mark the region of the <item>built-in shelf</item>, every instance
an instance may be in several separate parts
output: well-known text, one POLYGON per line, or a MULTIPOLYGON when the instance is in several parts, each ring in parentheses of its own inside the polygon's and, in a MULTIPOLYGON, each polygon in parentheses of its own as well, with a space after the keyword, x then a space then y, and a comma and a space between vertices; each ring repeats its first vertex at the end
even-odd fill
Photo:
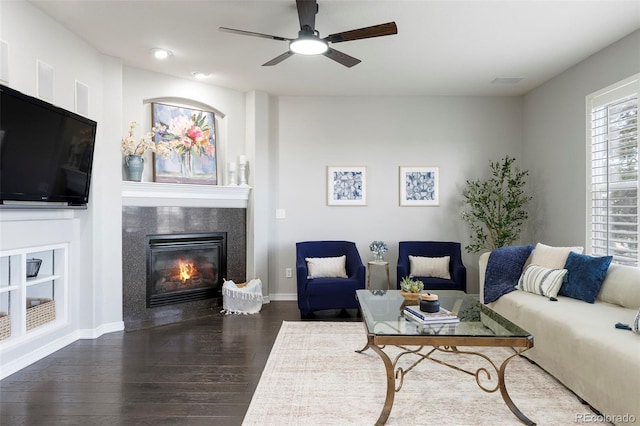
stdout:
POLYGON ((25 286, 29 286, 36 285, 41 283, 48 282, 60 279, 61 275, 57 274, 53 275, 42 274, 37 276, 39 277, 35 278, 27 278, 25 285, 25 286))
POLYGON ((14 345, 27 340, 35 329, 39 330, 39 338, 67 322, 68 293, 67 288, 68 250, 68 243, 0 251, 0 356, 6 344, 14 345), (27 278, 27 259, 36 258, 42 260, 37 277, 27 278))
POLYGON ((247 208, 251 186, 229 186, 207 185, 179 184, 147 182, 137 182, 123 181, 122 186, 122 206, 166 206, 189 207, 234 208, 247 208))

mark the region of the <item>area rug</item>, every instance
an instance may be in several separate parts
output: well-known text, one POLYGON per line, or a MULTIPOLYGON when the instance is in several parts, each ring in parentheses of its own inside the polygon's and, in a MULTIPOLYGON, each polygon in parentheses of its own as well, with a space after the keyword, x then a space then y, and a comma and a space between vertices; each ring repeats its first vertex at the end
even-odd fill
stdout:
MULTIPOLYGON (((355 353, 366 344, 364 324, 355 322, 283 322, 242 425, 373 425, 380 414, 385 398, 386 386, 385 371, 381 358, 370 349, 362 353, 355 353)), ((500 392, 488 393, 478 388, 474 377, 430 361, 424 361, 407 374, 402 389, 396 393, 394 405, 386 425, 522 425, 501 399, 500 392)), ((580 403, 576 396, 540 368, 519 356, 510 361, 506 373, 506 382, 510 396, 523 413, 539 425, 569 425, 579 423, 601 424, 587 406, 580 403)), ((458 365, 475 369, 486 365, 480 357, 440 354, 440 359, 453 360, 458 365)), ((492 348, 481 350, 499 363, 513 352, 506 348, 492 348)), ((405 364, 411 364, 416 358, 406 358, 405 364)))

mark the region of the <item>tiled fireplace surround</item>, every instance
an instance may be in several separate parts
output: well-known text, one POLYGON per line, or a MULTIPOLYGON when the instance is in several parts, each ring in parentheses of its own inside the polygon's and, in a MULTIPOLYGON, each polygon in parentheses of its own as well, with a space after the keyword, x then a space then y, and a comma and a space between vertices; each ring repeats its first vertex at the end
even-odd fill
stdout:
POLYGON ((151 308, 146 308, 146 235, 165 234, 215 232, 227 232, 227 279, 242 282, 246 277, 247 225, 247 202, 250 189, 246 187, 212 187, 197 185, 183 185, 129 182, 123 182, 122 235, 123 277, 123 317, 126 331, 178 322, 210 315, 221 308, 221 299, 217 298, 151 308))

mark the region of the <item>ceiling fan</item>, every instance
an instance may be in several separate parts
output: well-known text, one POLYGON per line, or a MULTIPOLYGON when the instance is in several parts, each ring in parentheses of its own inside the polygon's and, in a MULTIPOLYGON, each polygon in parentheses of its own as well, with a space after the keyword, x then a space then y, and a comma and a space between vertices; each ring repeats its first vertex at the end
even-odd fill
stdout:
POLYGON ((347 67, 352 67, 362 61, 332 48, 328 44, 397 34, 397 27, 395 22, 391 22, 333 34, 321 39, 319 33, 315 28, 315 16, 318 12, 318 5, 316 0, 296 0, 297 9, 300 23, 300 30, 297 38, 293 39, 260 33, 223 27, 219 27, 220 31, 243 35, 265 38, 289 42, 289 50, 267 62, 262 66, 272 66, 281 62, 294 54, 314 55, 321 54, 347 67))

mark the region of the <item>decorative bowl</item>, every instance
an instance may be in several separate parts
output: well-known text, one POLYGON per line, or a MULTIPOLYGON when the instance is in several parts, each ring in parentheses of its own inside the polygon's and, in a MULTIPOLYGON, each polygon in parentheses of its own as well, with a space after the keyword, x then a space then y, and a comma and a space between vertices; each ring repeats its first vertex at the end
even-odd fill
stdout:
POLYGON ((406 300, 417 301, 420 297, 420 293, 404 292, 406 291, 401 290, 400 293, 403 297, 406 300))

